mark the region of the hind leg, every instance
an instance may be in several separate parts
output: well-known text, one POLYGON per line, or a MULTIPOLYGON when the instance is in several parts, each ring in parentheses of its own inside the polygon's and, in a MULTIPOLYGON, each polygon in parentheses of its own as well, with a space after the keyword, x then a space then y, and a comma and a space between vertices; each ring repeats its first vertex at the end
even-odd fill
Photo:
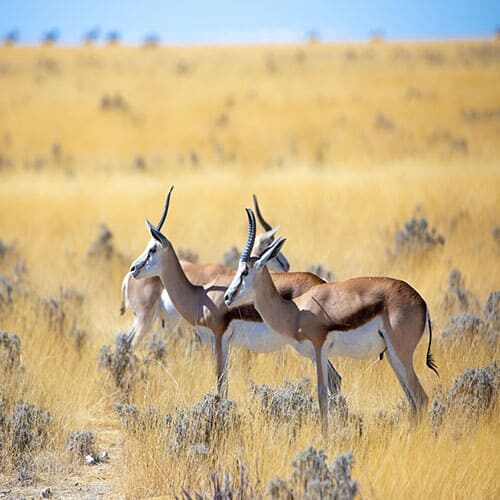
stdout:
POLYGON ((144 335, 148 333, 151 329, 153 324, 158 316, 159 302, 156 302, 150 309, 144 312, 142 310, 140 315, 138 315, 134 321, 135 329, 132 337, 128 340, 133 342, 133 347, 136 348, 138 347, 144 335))
POLYGON ((315 347, 315 354, 317 374, 317 389, 321 420, 323 437, 326 443, 328 433, 328 388, 327 384, 328 380, 328 364, 327 351, 320 345, 315 347))
MULTIPOLYGON (((413 416, 420 416, 425 412, 428 402, 428 398, 415 372, 413 365, 413 354, 417 341, 411 343, 402 339, 419 339, 421 335, 411 335, 411 331, 402 332, 402 325, 397 323, 393 326, 387 318, 384 322, 384 331, 380 333, 383 337, 387 347, 387 357, 390 364, 397 377, 400 384, 410 404, 413 416)), ((404 324, 406 330, 413 328, 420 325, 406 321, 404 324)))
POLYGON ((138 324, 138 318, 134 316, 134 320, 132 325, 126 335, 127 341, 129 343, 131 343, 133 340, 135 336, 137 330, 138 324))

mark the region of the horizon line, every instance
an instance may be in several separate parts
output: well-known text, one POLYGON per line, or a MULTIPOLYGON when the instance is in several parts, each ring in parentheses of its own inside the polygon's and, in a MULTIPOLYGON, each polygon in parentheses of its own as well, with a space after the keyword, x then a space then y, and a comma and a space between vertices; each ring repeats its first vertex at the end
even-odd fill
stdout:
MULTIPOLYGON (((499 40, 498 35, 493 34, 489 36, 479 36, 435 37, 418 37, 390 38, 378 35, 368 38, 339 39, 295 40, 230 41, 182 42, 160 40, 149 44, 159 48, 166 47, 175 47, 232 46, 253 46, 274 45, 278 46, 295 45, 308 45, 359 44, 363 43, 370 44, 412 43, 417 42, 429 43, 442 42, 488 42, 495 42, 499 40)), ((73 48, 84 46, 98 48, 118 47, 131 48, 137 47, 142 48, 148 45, 147 40, 133 42, 124 40, 111 41, 88 41, 84 39, 79 42, 40 41, 36 42, 23 42, 19 41, 11 42, 6 41, 0 43, 0 47, 17 48, 27 48, 48 47, 73 48)))

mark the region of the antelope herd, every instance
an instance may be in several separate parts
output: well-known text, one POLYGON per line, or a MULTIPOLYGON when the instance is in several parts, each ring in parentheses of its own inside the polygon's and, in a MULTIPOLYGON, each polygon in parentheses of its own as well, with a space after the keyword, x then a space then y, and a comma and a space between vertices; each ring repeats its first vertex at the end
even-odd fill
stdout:
POLYGON ((179 259, 173 245, 162 230, 168 213, 173 187, 168 194, 160 221, 155 225, 145 220, 151 237, 144 251, 132 264, 122 283, 122 315, 127 306, 133 311, 134 321, 128 333, 128 340, 136 346, 158 318, 164 328, 172 328, 176 323, 185 322, 192 326, 200 340, 214 347, 218 394, 227 398, 228 386, 227 360, 230 343, 257 352, 274 352, 289 344, 301 355, 310 359, 316 365, 318 398, 324 436, 328 431, 328 392, 335 394, 340 391, 341 380, 328 355, 358 358, 382 358, 385 353, 408 400, 414 416, 419 416, 427 406, 428 398, 414 370, 413 355, 427 325, 430 332, 425 364, 437 373, 437 369, 431 354, 432 333, 428 307, 417 291, 405 282, 387 277, 362 277, 330 283, 309 272, 289 272, 289 263, 281 251, 286 238, 275 239, 277 229, 266 223, 254 194, 255 212, 265 232, 256 238, 256 219, 252 209, 246 209, 249 225, 248 237, 236 271, 221 265, 193 263, 179 259))

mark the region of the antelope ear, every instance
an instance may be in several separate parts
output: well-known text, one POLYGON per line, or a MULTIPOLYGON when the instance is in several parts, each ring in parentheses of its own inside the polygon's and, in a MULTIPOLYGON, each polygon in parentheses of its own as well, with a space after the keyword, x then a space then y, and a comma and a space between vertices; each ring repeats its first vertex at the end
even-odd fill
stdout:
POLYGON ((161 244, 161 246, 165 248, 168 247, 168 241, 166 237, 159 231, 155 228, 155 227, 150 221, 146 219, 146 224, 150 232, 152 237, 161 244))
POLYGON ((280 253, 281 249, 285 242, 287 238, 281 237, 274 241, 271 245, 266 248, 258 258, 255 265, 256 270, 259 271, 265 266, 268 261, 275 257, 280 253))
POLYGON ((259 238, 260 241, 264 241, 269 239, 273 239, 275 235, 279 229, 279 226, 276 226, 276 227, 269 230, 261 234, 259 238))

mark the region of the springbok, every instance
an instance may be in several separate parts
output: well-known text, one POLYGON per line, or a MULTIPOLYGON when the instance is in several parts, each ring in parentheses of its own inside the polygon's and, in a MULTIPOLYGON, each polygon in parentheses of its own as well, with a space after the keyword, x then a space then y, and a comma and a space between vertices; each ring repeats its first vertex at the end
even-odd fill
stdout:
MULTIPOLYGON (((224 397, 227 393, 227 360, 229 343, 243 347, 256 352, 274 352, 279 350, 287 343, 285 338, 268 328, 251 303, 240 305, 236 307, 226 307, 224 300, 224 295, 235 273, 218 275, 209 284, 197 285, 191 282, 182 267, 172 244, 159 229, 146 220, 147 225, 151 238, 144 251, 132 264, 130 272, 135 279, 147 279, 153 277, 159 277, 173 305, 183 319, 193 326, 199 337, 203 342, 214 346, 216 361, 217 391, 224 397)), ((325 281, 311 273, 273 273, 271 278, 278 292, 287 299, 302 295, 307 289, 325 281)), ((332 365, 328 364, 326 370, 329 390, 336 394, 340 389, 341 378, 332 365)), ((242 253, 246 260, 250 255, 255 238, 255 224, 251 245, 247 244, 242 253)), ((160 221, 163 225, 169 206, 172 188, 167 197, 163 214, 160 221)), ((314 357, 305 352, 306 357, 315 362, 314 357)), ((278 256, 279 250, 273 256, 278 256)))
MULTIPOLYGON (((326 389, 328 354, 360 358, 375 357, 386 351, 388 359, 410 403, 413 414, 420 414, 427 406, 428 398, 413 368, 413 354, 427 323, 429 328, 429 340, 426 359, 427 366, 438 374, 437 369, 431 354, 432 330, 426 303, 416 290, 403 281, 386 277, 360 277, 341 282, 319 284, 290 300, 279 294, 265 264, 284 246, 285 238, 275 240, 259 257, 250 258, 249 253, 242 253, 237 273, 225 294, 225 302, 228 308, 252 299, 256 309, 272 331, 280 334, 305 355, 315 357, 317 370, 317 388, 323 431, 326 437, 328 426, 328 410, 326 389)), ((255 232, 255 217, 251 209, 246 209, 250 228, 246 247, 251 247, 255 232)), ((299 273, 294 275, 293 279, 300 279, 299 273)))
MULTIPOLYGON (((136 347, 150 330, 158 317, 163 327, 171 328, 182 320, 162 284, 158 276, 140 280, 136 280, 129 271, 122 281, 120 315, 124 314, 127 308, 131 308, 134 318, 133 323, 127 334, 128 339, 136 347)), ((180 264, 189 280, 196 285, 204 285, 221 275, 235 273, 231 268, 218 264, 203 264, 193 263, 186 260, 180 260, 180 264)), ((265 220, 261 212, 255 193, 253 199, 255 210, 260 223, 264 229, 264 233, 257 236, 254 253, 258 255, 268 247, 274 240, 278 227, 274 228, 265 220)), ((275 271, 288 272, 290 266, 288 261, 282 253, 278 253, 269 263, 269 268, 275 271)), ((165 220, 165 212, 156 227, 160 231, 165 220)))

